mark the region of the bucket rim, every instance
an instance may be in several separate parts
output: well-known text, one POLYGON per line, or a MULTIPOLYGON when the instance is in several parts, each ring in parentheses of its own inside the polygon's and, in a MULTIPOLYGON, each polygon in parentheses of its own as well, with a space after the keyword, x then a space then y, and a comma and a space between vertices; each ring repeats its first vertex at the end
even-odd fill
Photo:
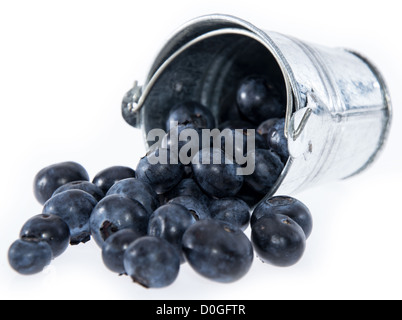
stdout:
POLYGON ((246 31, 243 35, 251 38, 265 46, 275 59, 281 71, 286 89, 286 96, 287 104, 286 109, 285 136, 289 138, 293 136, 293 132, 289 134, 289 130, 295 129, 290 127, 291 119, 293 112, 302 108, 300 92, 292 70, 283 53, 267 33, 253 24, 245 20, 235 16, 226 14, 207 14, 189 20, 180 26, 174 31, 156 56, 142 88, 142 93, 137 105, 136 111, 140 110, 147 97, 147 93, 152 89, 148 87, 154 82, 155 75, 160 74, 160 68, 164 66, 172 57, 190 42, 199 37, 201 38, 204 34, 222 29, 242 29, 246 31), (200 28, 204 25, 209 25, 210 27, 197 34, 193 29, 200 28))

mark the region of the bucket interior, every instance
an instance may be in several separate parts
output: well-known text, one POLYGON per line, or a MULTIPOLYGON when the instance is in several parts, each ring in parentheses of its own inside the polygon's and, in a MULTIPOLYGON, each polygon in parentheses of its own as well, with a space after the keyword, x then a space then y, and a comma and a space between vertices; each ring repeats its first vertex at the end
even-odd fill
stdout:
MULTIPOLYGON (((275 85, 280 93, 285 114, 287 102, 286 83, 280 67, 273 54, 259 41, 254 37, 248 36, 243 32, 238 32, 234 29, 225 29, 218 32, 212 32, 205 34, 185 45, 164 64, 154 75, 148 85, 147 92, 142 108, 143 128, 146 133, 155 128, 165 129, 165 123, 171 108, 180 102, 191 100, 199 102, 211 110, 215 118, 218 128, 225 121, 245 120, 238 110, 236 104, 236 94, 240 81, 246 77, 253 75, 262 75, 275 85)), ((254 124, 255 129, 258 124, 254 124)))

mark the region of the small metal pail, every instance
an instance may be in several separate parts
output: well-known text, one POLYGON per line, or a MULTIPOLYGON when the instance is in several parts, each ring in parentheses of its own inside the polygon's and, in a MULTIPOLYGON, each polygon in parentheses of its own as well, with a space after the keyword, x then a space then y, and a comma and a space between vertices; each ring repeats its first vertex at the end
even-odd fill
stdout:
POLYGON ((171 38, 158 54, 143 85, 135 84, 123 99, 122 108, 123 117, 130 125, 142 129, 145 135, 153 128, 164 128, 169 110, 178 101, 191 99, 210 107, 219 124, 222 99, 233 91, 240 79, 257 70, 268 75, 279 83, 287 100, 285 134, 288 139, 290 157, 278 181, 268 195, 281 194, 290 195, 316 184, 346 178, 361 172, 376 159, 388 136, 391 119, 391 103, 387 87, 380 73, 366 58, 351 50, 318 46, 275 32, 266 32, 243 20, 232 16, 216 14, 199 17, 182 26, 171 38))

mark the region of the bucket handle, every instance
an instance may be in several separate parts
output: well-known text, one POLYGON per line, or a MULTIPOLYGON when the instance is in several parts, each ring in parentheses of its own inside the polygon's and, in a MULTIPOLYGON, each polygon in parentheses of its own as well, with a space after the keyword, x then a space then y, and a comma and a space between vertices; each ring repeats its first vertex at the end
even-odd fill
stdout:
MULTIPOLYGON (((135 80, 132 87, 126 94, 123 99, 122 104, 122 111, 123 117, 127 123, 134 127, 138 127, 138 117, 137 115, 142 106, 139 102, 143 92, 143 87, 139 85, 137 80, 135 80)), ((285 122, 285 135, 287 138, 290 137, 295 141, 299 138, 307 123, 313 111, 311 107, 306 107, 298 111, 305 110, 302 118, 296 129, 295 129, 293 125, 289 126, 292 120, 292 115, 288 113, 289 114, 285 122)), ((309 105, 310 100, 314 101, 314 104, 320 104, 319 100, 313 93, 307 93, 307 101, 306 105, 309 105)))

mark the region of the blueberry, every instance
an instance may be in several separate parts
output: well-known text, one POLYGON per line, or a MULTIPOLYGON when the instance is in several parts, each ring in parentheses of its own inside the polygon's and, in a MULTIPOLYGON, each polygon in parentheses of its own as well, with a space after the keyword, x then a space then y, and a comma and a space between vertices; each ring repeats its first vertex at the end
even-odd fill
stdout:
POLYGON ((122 166, 114 166, 105 169, 99 172, 93 179, 92 183, 98 187, 102 190, 105 195, 113 185, 117 182, 124 179, 131 178, 135 178, 136 174, 134 170, 128 167, 122 166))
POLYGON ((248 226, 250 219, 250 207, 243 200, 236 198, 225 198, 219 199, 212 200, 209 207, 210 213, 212 218, 218 220, 225 222, 244 231, 248 226))
POLYGON ((165 200, 168 201, 174 198, 182 196, 190 196, 198 198, 199 200, 200 201, 206 204, 209 202, 208 196, 206 196, 195 181, 191 178, 188 178, 184 179, 176 186, 173 189, 166 193, 164 195, 165 200))
POLYGON ((203 220, 197 222, 188 228, 183 237, 183 250, 187 260, 193 269, 200 274, 205 277, 212 280, 225 283, 233 282, 244 276, 249 270, 252 264, 254 254, 251 242, 244 233, 240 230, 220 221, 212 220, 203 220))
POLYGON ((245 120, 235 120, 233 121, 226 121, 219 124, 218 129, 222 131, 225 129, 232 129, 230 130, 237 129, 241 129, 245 130, 250 129, 256 129, 256 126, 250 122, 249 122, 245 120))
MULTIPOLYGON (((225 122, 229 123, 234 122, 238 122, 243 121, 242 119, 243 117, 239 111, 237 104, 236 97, 236 87, 235 89, 223 96, 219 102, 219 110, 218 119, 220 123, 225 122)), ((243 127, 233 127, 233 129, 238 129, 243 127)), ((245 127, 248 128, 252 128, 250 127, 245 127)))
POLYGON ((73 162, 64 162, 49 166, 41 170, 36 176, 34 180, 34 193, 37 199, 42 205, 49 199, 50 199, 56 189, 63 185, 73 181, 89 181, 89 177, 87 172, 80 164, 73 162))
POLYGON ((20 232, 20 238, 24 240, 31 241, 43 241, 47 242, 50 246, 52 250, 53 259, 59 256, 67 249, 70 241, 70 233, 69 226, 59 217, 55 215, 41 214, 42 215, 37 215, 28 220, 23 226, 20 232))
POLYGON ((254 157, 255 161, 255 168, 254 172, 250 175, 245 175, 245 184, 249 186, 256 192, 260 194, 267 194, 271 189, 279 178, 284 166, 281 160, 278 155, 273 152, 269 150, 261 149, 257 149, 249 154, 250 157, 254 157))
POLYGON ((146 288, 160 288, 169 286, 175 281, 178 275, 180 267, 180 259, 179 255, 173 246, 163 239, 157 237, 148 236, 137 239, 127 249, 124 256, 124 265, 126 273, 137 283, 146 288))
POLYGON ((204 192, 214 197, 221 198, 235 196, 241 188, 244 180, 243 176, 238 174, 238 170, 239 166, 225 156, 224 152, 220 149, 211 149, 207 148, 201 150, 197 153, 192 161, 192 166, 195 179, 204 192), (210 164, 203 164, 206 160, 210 164))
POLYGON ((202 147, 203 140, 202 139, 202 129, 199 128, 192 123, 185 123, 183 124, 179 124, 175 127, 170 129, 163 139, 161 147, 166 148, 170 148, 174 150, 180 151, 182 147, 186 145, 187 149, 194 148, 198 150, 202 147), (195 139, 193 136, 194 132, 197 136, 197 140, 192 140, 195 139))
POLYGON ((97 244, 102 247, 104 242, 110 235, 123 229, 131 229, 143 236, 147 234, 149 215, 148 211, 137 201, 133 200, 121 195, 111 195, 106 197, 97 204, 92 213, 90 219, 90 227, 92 235, 97 244))
POLYGON ((196 220, 194 216, 183 206, 171 203, 160 207, 151 215, 148 227, 148 235, 162 238, 166 240, 176 248, 181 258, 181 263, 185 262, 184 256, 182 252, 182 238, 184 233, 196 220))
POLYGON ((310 211, 305 204, 298 200, 289 196, 276 196, 268 199, 260 203, 254 210, 251 219, 251 227, 261 218, 268 215, 281 214, 287 216, 296 222, 303 230, 307 239, 311 235, 313 227, 313 220, 310 211))
POLYGON ((264 122, 258 127, 257 131, 266 141, 268 147, 280 156, 283 163, 286 163, 289 157, 288 144, 287 138, 285 136, 285 118, 279 119, 270 119, 264 122))
POLYGON ((168 118, 166 122, 166 129, 169 131, 171 128, 171 122, 173 121, 179 124, 186 124, 190 123, 194 125, 194 127, 202 129, 211 129, 215 128, 215 120, 210 110, 201 104, 197 102, 193 101, 187 101, 179 103, 172 108, 169 113, 168 118))
POLYGON ((124 267, 124 254, 129 245, 142 236, 142 234, 130 229, 123 229, 113 234, 107 238, 102 247, 102 259, 106 267, 110 270, 114 272, 122 275, 126 273, 124 267))
POLYGON ((90 231, 89 220, 93 209, 97 203, 96 199, 88 193, 81 190, 70 190, 57 194, 46 202, 43 209, 43 214, 53 214, 58 216, 64 220, 69 226, 71 239, 70 240, 70 244, 75 245, 86 242, 90 240, 90 231))
POLYGON ((192 170, 191 163, 189 165, 185 165, 184 169, 184 173, 183 180, 186 179, 191 179, 193 178, 193 174, 192 170))
POLYGON ((53 196, 62 192, 69 190, 81 190, 86 192, 90 194, 98 201, 100 201, 105 195, 101 189, 92 183, 87 181, 75 181, 66 184, 58 188, 53 194, 53 196))
POLYGON ((106 195, 107 196, 116 194, 124 196, 137 201, 141 203, 150 214, 159 206, 159 202, 158 197, 151 185, 144 181, 140 180, 136 178, 127 178, 129 179, 124 179, 114 184, 110 189, 106 195))
POLYGON ((242 80, 239 85, 237 93, 237 102, 240 112, 249 120, 255 123, 262 123, 260 122, 272 118, 280 118, 285 116, 286 104, 282 101, 283 99, 278 91, 268 80, 261 76, 251 76, 242 80))
POLYGON ((207 204, 198 198, 197 198, 193 196, 181 196, 174 198, 169 201, 168 204, 178 204, 183 206, 198 220, 210 219, 210 214, 209 209, 207 204))
POLYGON ((239 192, 236 196, 236 198, 238 198, 242 200, 248 204, 250 208, 251 208, 258 204, 266 195, 267 194, 263 194, 256 191, 245 183, 244 182, 243 186, 239 192))
POLYGON ((51 263, 52 257, 52 250, 49 244, 45 241, 30 241, 19 239, 12 244, 8 252, 8 257, 9 263, 12 268, 19 273, 23 275, 31 275, 36 274, 42 272, 45 267, 51 263))
POLYGON ((251 237, 254 248, 257 254, 262 261, 276 266, 287 267, 295 264, 300 260, 304 253, 306 245, 306 240, 305 235, 302 229, 297 223, 287 216, 278 214, 261 217, 252 227, 251 237))
POLYGON ((217 138, 220 138, 220 144, 221 148, 228 157, 231 151, 233 156, 231 159, 236 160, 236 154, 244 156, 249 152, 253 151, 256 149, 267 149, 268 146, 264 138, 258 132, 254 131, 254 142, 252 145, 248 145, 248 141, 252 138, 249 131, 242 129, 229 129, 228 136, 222 131, 220 136, 213 139, 214 147, 218 146, 219 141, 217 141, 217 138), (227 145, 227 141, 231 143, 227 145), (231 149, 227 148, 231 145, 231 149))
POLYGON ((157 149, 140 160, 136 169, 137 178, 150 184, 157 193, 164 193, 170 190, 180 182, 184 174, 184 165, 178 161, 178 155, 174 156, 176 159, 176 163, 172 163, 172 158, 170 153, 170 149, 160 148, 157 149))

